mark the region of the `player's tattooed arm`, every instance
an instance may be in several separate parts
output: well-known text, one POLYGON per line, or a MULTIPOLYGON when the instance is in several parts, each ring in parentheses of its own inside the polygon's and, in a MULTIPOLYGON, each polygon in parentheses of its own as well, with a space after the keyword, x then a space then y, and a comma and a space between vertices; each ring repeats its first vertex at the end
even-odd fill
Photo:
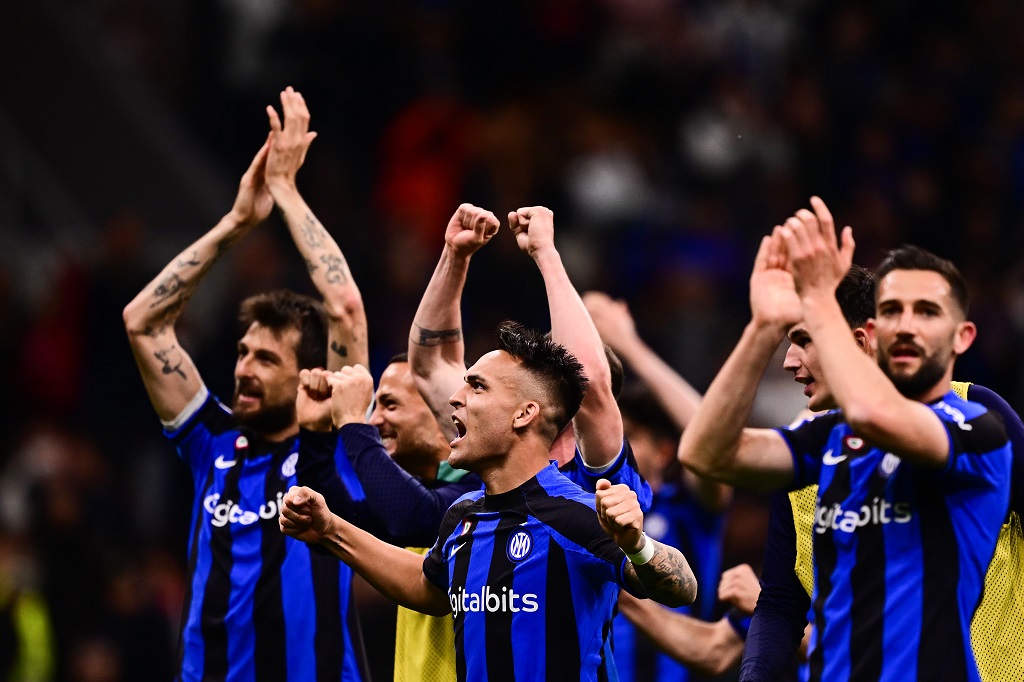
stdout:
POLYGON ((414 323, 414 331, 410 339, 414 344, 421 346, 430 347, 461 342, 463 339, 462 329, 458 328, 438 330, 426 329, 414 323))
POLYGON ((650 598, 667 606, 674 607, 690 604, 695 600, 697 587, 696 580, 685 558, 679 550, 645 536, 645 541, 653 545, 654 553, 648 562, 643 564, 627 563, 626 572, 626 579, 650 598))
POLYGON ((173 420, 202 387, 202 381, 191 359, 178 342, 175 331, 175 323, 204 276, 223 253, 269 215, 274 203, 264 181, 264 170, 269 149, 269 140, 255 156, 241 180, 232 209, 209 231, 175 257, 123 310, 123 319, 133 352, 149 396, 160 418, 167 422, 173 420))
POLYGON ((267 185, 305 264, 309 276, 322 297, 328 316, 329 353, 326 359, 327 368, 333 371, 339 370, 344 366, 361 364, 367 367, 369 362, 366 315, 361 295, 340 247, 310 209, 298 190, 296 178, 316 133, 309 131, 310 113, 302 95, 289 87, 279 95, 284 120, 273 107, 268 107, 267 112, 272 135, 272 141, 267 163, 267 185))

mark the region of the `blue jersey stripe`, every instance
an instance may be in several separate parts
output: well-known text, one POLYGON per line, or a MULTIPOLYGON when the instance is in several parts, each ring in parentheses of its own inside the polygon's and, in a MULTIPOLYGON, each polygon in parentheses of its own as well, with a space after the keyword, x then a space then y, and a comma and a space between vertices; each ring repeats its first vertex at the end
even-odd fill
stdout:
MULTIPOLYGON (((544 679, 548 650, 546 628, 537 628, 537 622, 545 622, 548 614, 547 609, 553 605, 549 603, 547 590, 548 586, 546 563, 524 561, 519 564, 514 571, 512 587, 518 598, 517 603, 520 611, 512 616, 512 640, 516 645, 514 652, 516 673, 523 679, 544 679), (527 595, 534 595, 525 601, 522 598, 527 595)), ((542 533, 533 533, 531 554, 546 555, 549 550, 549 537, 542 533)))
POLYGON ((281 568, 282 575, 287 577, 282 582, 282 599, 285 606, 284 611, 285 630, 288 635, 286 647, 286 657, 290 680, 314 680, 316 676, 313 633, 306 631, 310 624, 315 622, 314 603, 308 597, 308 589, 307 582, 312 571, 310 564, 310 550, 301 542, 289 537, 284 540, 288 547, 281 568))
MULTIPOLYGON (((232 532, 231 591, 225 623, 230 625, 227 630, 228 640, 228 657, 231 663, 226 682, 242 682, 255 679, 255 635, 253 627, 253 608, 256 584, 262 571, 261 533, 248 532, 249 526, 259 522, 259 516, 246 525, 239 514, 239 523, 228 523, 226 527, 232 532)), ((263 500, 264 488, 264 476, 245 476, 246 469, 259 470, 263 457, 237 463, 234 468, 241 470, 238 485, 238 496, 232 496, 239 509, 250 510, 257 508, 263 500)), ((229 522, 232 515, 229 510, 229 522)))
POLYGON ((473 679, 482 676, 481 682, 485 682, 486 660, 488 638, 495 633, 487 632, 485 612, 482 608, 482 590, 486 586, 494 544, 493 534, 498 522, 497 515, 481 515, 477 517, 474 533, 474 542, 471 548, 465 586, 465 592, 461 595, 467 608, 462 612, 463 626, 463 638, 467 657, 473 654, 483 659, 484 666, 474 666, 473 679))

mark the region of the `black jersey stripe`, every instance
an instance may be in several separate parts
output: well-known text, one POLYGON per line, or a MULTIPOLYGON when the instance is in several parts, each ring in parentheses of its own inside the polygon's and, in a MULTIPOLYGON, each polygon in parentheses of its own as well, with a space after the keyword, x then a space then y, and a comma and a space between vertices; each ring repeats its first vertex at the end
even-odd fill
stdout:
MULTIPOLYGON (((470 557, 473 551, 473 530, 477 523, 476 519, 471 517, 468 521, 470 525, 468 530, 456 538, 453 549, 457 549, 450 583, 451 587, 466 585, 469 569, 470 557)), ((465 682, 467 678, 466 654, 464 637, 465 633, 465 612, 460 609, 455 614, 454 627, 456 654, 456 667, 457 679, 461 682, 465 682)), ((439 544, 443 543, 445 539, 439 539, 439 544)))
POLYGON ((539 520, 567 539, 599 558, 608 562, 617 567, 622 564, 623 556, 620 550, 611 542, 600 528, 596 511, 587 504, 570 498, 552 495, 540 485, 526 492, 526 501, 530 512, 539 520))
MULTIPOLYGON (((286 640, 283 598, 281 584, 281 568, 285 555, 285 537, 277 528, 277 519, 259 519, 261 532, 261 566, 254 593, 253 620, 255 641, 254 664, 256 682, 275 682, 287 679, 286 640)), ((278 466, 271 466, 265 475, 263 500, 274 500, 283 487, 278 466)))
POLYGON ((956 534, 942 492, 935 486, 919 485, 918 490, 922 555, 922 599, 921 630, 930 634, 919 642, 918 657, 918 680, 942 680, 946 682, 955 682, 968 679, 968 665, 962 633, 962 624, 958 607, 959 557, 956 534))
POLYGON ((579 679, 581 667, 581 656, 575 612, 571 591, 569 570, 564 550, 557 542, 551 541, 548 545, 545 620, 546 680, 566 680, 579 679))
MULTIPOLYGON (((233 568, 232 541, 232 523, 226 523, 221 526, 212 528, 210 535, 210 549, 212 558, 209 575, 205 584, 201 618, 201 629, 204 645, 204 655, 203 674, 204 680, 215 680, 224 679, 228 671, 228 632, 225 620, 228 612, 232 581, 231 574, 233 568)), ((218 504, 231 504, 240 498, 239 482, 244 465, 241 459, 243 453, 237 453, 238 463, 226 471, 223 492, 218 504)))
MULTIPOLYGON (((488 610, 485 617, 487 674, 489 682, 514 682, 515 678, 512 626, 513 612, 506 608, 500 608, 493 611, 488 610)), ((491 593, 500 599, 512 589, 515 564, 509 557, 506 550, 511 533, 525 521, 525 517, 512 513, 507 513, 500 518, 494 533, 494 541, 488 573, 487 584, 491 593)))
POLYGON ((340 562, 332 556, 320 551, 310 551, 310 573, 316 599, 316 631, 314 635, 314 651, 316 659, 316 682, 336 682, 341 679, 343 662, 347 652, 338 648, 346 646, 342 628, 340 577, 340 562))
MULTIPOLYGON (((883 670, 884 646, 884 619, 886 592, 886 557, 884 535, 885 526, 879 523, 869 523, 857 531, 856 562, 850 572, 852 602, 850 608, 851 629, 850 634, 850 679, 861 680, 880 679, 883 670)), ((872 473, 868 487, 867 504, 884 496, 888 477, 877 470, 872 473)))
MULTIPOLYGON (((179 632, 177 657, 175 667, 177 674, 176 679, 181 679, 181 673, 184 660, 185 648, 185 642, 184 631, 188 624, 188 617, 194 596, 193 587, 193 580, 189 579, 186 583, 186 591, 183 602, 179 632)), ((200 507, 195 516, 189 546, 191 550, 189 558, 187 576, 191 577, 195 575, 198 558, 201 553, 199 545, 202 525, 205 517, 200 507)), ((197 493, 198 500, 202 500, 208 495, 214 481, 214 468, 211 462, 204 487, 201 493, 197 493)))
MULTIPOLYGON (((811 655, 809 662, 810 680, 817 682, 821 680, 825 662, 823 649, 820 639, 825 627, 825 599, 832 589, 832 575, 836 567, 838 554, 831 531, 815 535, 813 547, 815 566, 816 593, 813 605, 816 635, 819 639, 811 655)), ((838 464, 832 480, 824 491, 819 490, 820 499, 818 505, 827 509, 836 503, 840 503, 850 494, 850 480, 849 459, 838 464)))

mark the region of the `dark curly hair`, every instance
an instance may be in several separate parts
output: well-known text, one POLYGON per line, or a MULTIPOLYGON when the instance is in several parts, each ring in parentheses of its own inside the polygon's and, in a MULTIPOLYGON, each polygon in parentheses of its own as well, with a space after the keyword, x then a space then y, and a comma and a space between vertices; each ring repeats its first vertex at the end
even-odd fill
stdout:
POLYGON ((869 318, 874 317, 875 313, 877 280, 875 274, 867 268, 853 264, 836 289, 836 297, 842 312, 850 328, 863 327, 869 318))
POLYGON ((554 431, 552 438, 567 425, 578 411, 584 397, 588 381, 581 364, 565 347, 552 341, 539 331, 527 328, 515 321, 505 321, 498 326, 498 349, 503 350, 516 359, 527 371, 544 385, 555 403, 549 419, 554 431))

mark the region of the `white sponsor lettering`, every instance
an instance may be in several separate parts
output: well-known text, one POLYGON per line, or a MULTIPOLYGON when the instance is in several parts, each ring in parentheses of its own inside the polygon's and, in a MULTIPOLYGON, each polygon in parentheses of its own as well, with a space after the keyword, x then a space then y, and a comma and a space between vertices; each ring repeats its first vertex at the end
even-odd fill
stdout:
POLYGON ((449 592, 450 604, 455 615, 468 612, 509 612, 516 613, 520 612, 531 613, 538 610, 537 595, 532 593, 520 594, 504 585, 501 589, 501 594, 492 591, 486 584, 479 593, 468 593, 460 586, 457 592, 449 592))
POLYGON ((934 406, 938 409, 950 416, 960 429, 965 431, 969 431, 973 430, 972 425, 966 423, 966 416, 958 409, 949 405, 944 401, 940 401, 934 406))
POLYGON ((833 456, 833 451, 834 450, 830 449, 825 452, 822 458, 823 464, 830 466, 838 464, 843 461, 847 459, 846 455, 833 456))
POLYGON ((223 455, 219 455, 214 462, 214 466, 219 469, 226 469, 230 468, 236 464, 237 460, 234 459, 230 460, 225 460, 223 455))
POLYGON ((891 503, 882 498, 876 497, 856 510, 845 510, 838 502, 828 507, 820 505, 820 497, 816 502, 815 525, 814 531, 818 534, 823 534, 829 529, 850 533, 854 532, 857 528, 869 525, 886 525, 892 523, 902 524, 910 522, 912 515, 910 504, 906 502, 891 503))
POLYGON ((275 499, 268 500, 260 506, 258 512, 242 509, 238 504, 231 500, 220 503, 221 494, 217 493, 212 494, 204 498, 203 507, 212 517, 209 523, 216 527, 223 527, 229 523, 243 525, 249 525, 261 518, 265 520, 277 518, 283 497, 283 492, 278 492, 275 499))

